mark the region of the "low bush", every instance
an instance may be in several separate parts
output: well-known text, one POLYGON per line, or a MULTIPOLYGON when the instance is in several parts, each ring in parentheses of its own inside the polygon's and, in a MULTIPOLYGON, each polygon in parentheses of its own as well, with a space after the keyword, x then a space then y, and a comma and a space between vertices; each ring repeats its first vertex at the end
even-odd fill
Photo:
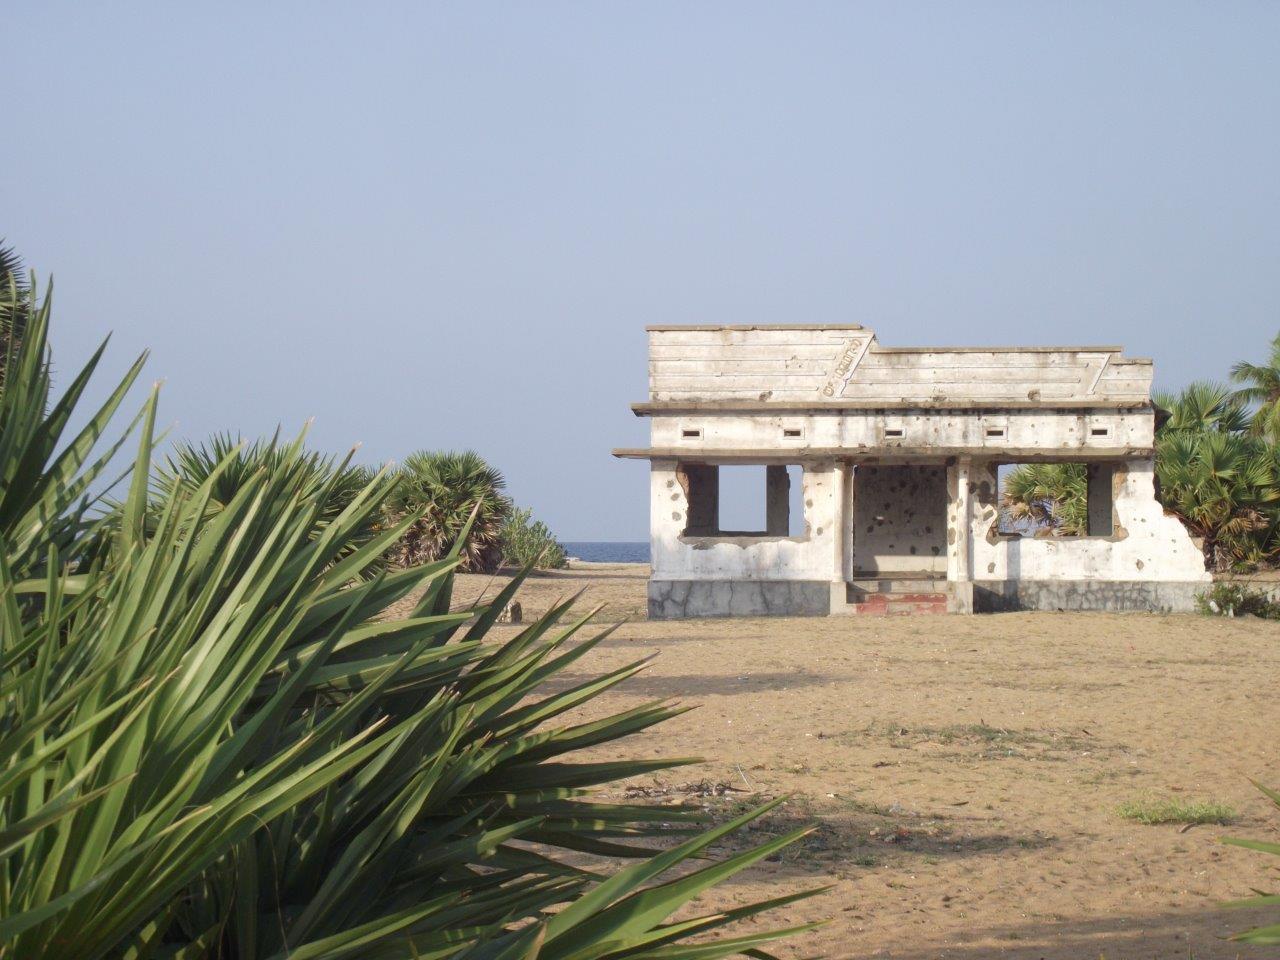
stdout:
POLYGON ((531 566, 540 569, 565 569, 568 565, 566 551, 543 522, 532 520, 532 509, 514 509, 502 526, 500 535, 504 565, 519 567, 531 566))
POLYGON ((1201 614, 1231 617, 1249 615, 1267 619, 1280 619, 1280 602, 1271 598, 1266 592, 1250 588, 1242 584, 1225 582, 1215 584, 1212 588, 1197 596, 1197 608, 1201 614))

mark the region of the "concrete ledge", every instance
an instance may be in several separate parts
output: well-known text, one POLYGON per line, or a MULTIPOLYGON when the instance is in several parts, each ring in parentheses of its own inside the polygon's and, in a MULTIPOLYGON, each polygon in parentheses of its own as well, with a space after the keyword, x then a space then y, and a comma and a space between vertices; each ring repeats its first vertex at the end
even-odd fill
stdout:
POLYGON ((1196 597, 1213 586, 1209 582, 1189 581, 1041 580, 1007 580, 1003 581, 976 581, 973 585, 973 610, 978 613, 1022 611, 1076 611, 1178 613, 1194 612, 1196 597))
POLYGON ((650 580, 648 584, 648 617, 653 620, 717 617, 804 616, 827 616, 830 611, 830 582, 821 580, 650 580))

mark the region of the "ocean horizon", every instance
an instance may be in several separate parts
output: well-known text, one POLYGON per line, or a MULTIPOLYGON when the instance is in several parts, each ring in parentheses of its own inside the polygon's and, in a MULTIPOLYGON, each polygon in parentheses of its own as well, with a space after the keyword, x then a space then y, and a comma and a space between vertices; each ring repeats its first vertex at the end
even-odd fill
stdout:
POLYGON ((587 562, 612 563, 650 563, 650 545, 648 541, 561 541, 568 556, 587 562))

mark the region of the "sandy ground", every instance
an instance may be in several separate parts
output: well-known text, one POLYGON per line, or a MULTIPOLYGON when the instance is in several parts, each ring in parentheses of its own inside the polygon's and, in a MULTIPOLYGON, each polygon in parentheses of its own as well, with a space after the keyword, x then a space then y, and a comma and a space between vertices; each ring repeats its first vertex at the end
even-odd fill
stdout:
MULTIPOLYGON (((526 621, 564 593, 586 588, 585 604, 605 603, 602 621, 634 617, 573 669, 574 681, 658 653, 647 671, 590 706, 594 716, 656 698, 674 698, 700 707, 594 758, 702 755, 707 762, 608 789, 606 796, 646 795, 704 803, 719 817, 759 799, 791 794, 789 804, 723 853, 800 823, 817 826, 805 840, 706 896, 699 906, 713 909, 812 886, 835 885, 827 894, 778 912, 774 924, 829 917, 829 925, 777 949, 782 956, 933 958, 1224 958, 1274 955, 1220 939, 1266 916, 1217 908, 1218 902, 1275 886, 1275 858, 1219 844, 1223 833, 1280 841, 1280 816, 1247 779, 1280 782, 1276 767, 1280 626, 1262 621, 1178 616, 1071 614, 645 622, 643 566, 593 565, 534 578, 521 593, 526 621), (1222 801, 1240 813, 1233 827, 1140 826, 1119 817, 1119 803, 1148 796, 1222 801)), ((458 596, 467 600, 495 582, 466 575, 458 596)))

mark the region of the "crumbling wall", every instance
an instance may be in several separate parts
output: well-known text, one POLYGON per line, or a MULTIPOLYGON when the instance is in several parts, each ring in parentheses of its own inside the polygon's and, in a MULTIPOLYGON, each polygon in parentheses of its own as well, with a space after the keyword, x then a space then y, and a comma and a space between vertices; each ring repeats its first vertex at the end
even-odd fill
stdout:
POLYGON ((841 471, 834 462, 804 462, 803 478, 804 529, 798 537, 773 535, 738 537, 692 535, 686 531, 690 506, 686 486, 681 483, 683 473, 675 460, 653 460, 651 470, 651 536, 652 580, 804 580, 830 582, 838 571, 839 499, 842 494, 841 471))
POLYGON ((1154 495, 1152 459, 1126 461, 1112 468, 1112 532, 1107 536, 1026 538, 998 534, 997 469, 991 464, 975 464, 972 477, 973 519, 971 534, 972 575, 975 581, 1005 580, 1044 581, 1152 581, 1205 583, 1212 579, 1204 568, 1203 556, 1178 518, 1166 515, 1154 495))
POLYGON ((854 570, 858 572, 891 573, 896 572, 927 572, 945 574, 947 569, 946 538, 947 478, 944 466, 866 466, 857 466, 853 476, 855 495, 853 534, 854 570))

